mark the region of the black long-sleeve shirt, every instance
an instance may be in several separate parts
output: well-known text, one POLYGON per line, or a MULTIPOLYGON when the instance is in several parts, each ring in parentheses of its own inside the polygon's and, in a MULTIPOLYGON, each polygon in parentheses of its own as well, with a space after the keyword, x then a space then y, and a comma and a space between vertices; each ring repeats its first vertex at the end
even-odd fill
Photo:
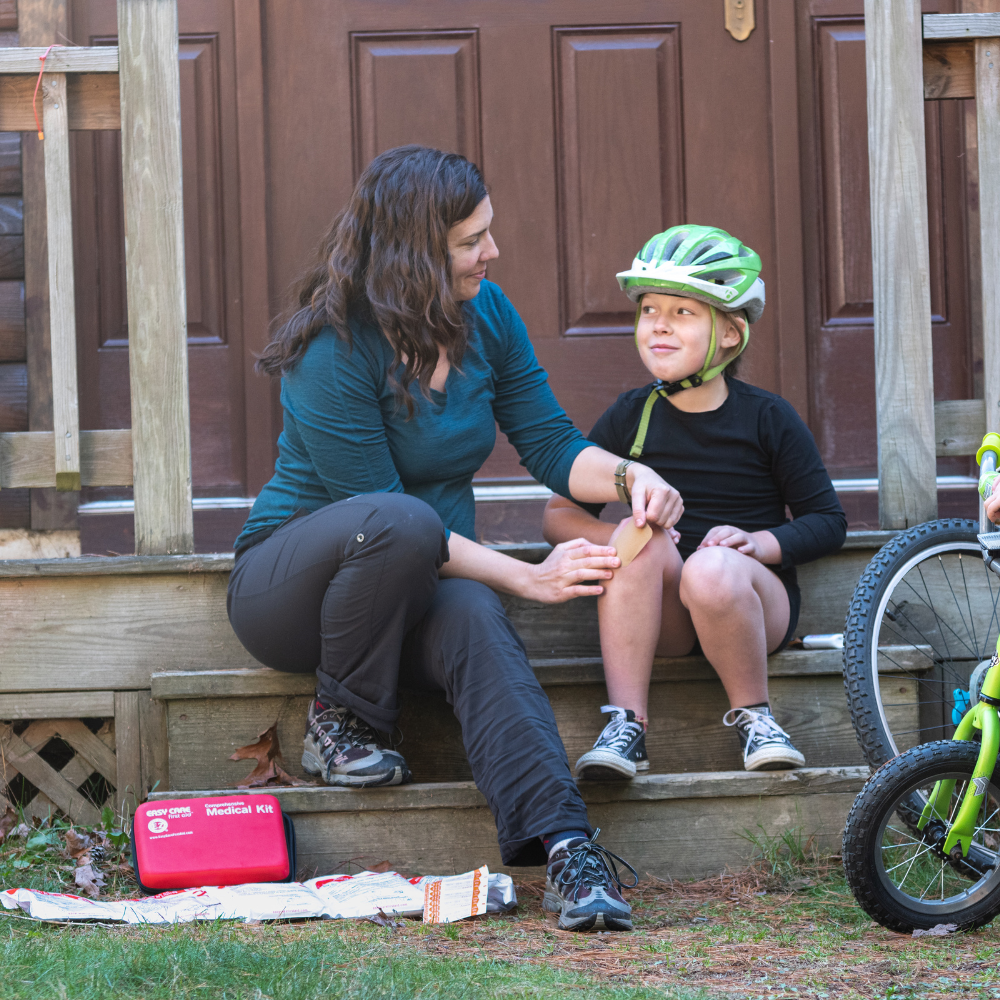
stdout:
MULTIPOLYGON (((782 557, 780 577, 795 586, 794 566, 820 558, 840 548, 846 536, 846 518, 811 434, 791 405, 780 396, 731 378, 727 400, 713 411, 687 413, 660 397, 653 407, 641 460, 680 492, 686 511, 675 526, 681 534, 679 549, 685 560, 714 525, 732 525, 748 532, 770 529, 779 541, 782 557), (786 519, 786 504, 794 520, 786 519)), ((652 384, 623 393, 595 424, 588 440, 621 457, 627 457, 637 434, 643 407, 653 388, 652 384)), ((604 505, 580 504, 596 516, 604 505)))

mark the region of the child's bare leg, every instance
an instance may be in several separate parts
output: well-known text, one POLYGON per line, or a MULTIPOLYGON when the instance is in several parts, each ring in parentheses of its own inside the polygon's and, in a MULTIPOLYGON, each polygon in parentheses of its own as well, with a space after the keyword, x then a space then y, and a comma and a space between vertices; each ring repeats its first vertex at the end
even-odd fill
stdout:
POLYGON ((654 527, 654 536, 630 565, 616 571, 612 580, 606 582, 604 593, 598 599, 601 646, 609 701, 620 708, 631 709, 639 719, 648 717, 648 695, 653 656, 659 651, 665 655, 683 655, 690 650, 696 638, 690 615, 681 603, 679 591, 683 562, 673 542, 662 528, 654 527))
POLYGON ((732 707, 744 707, 768 702, 766 654, 776 648, 787 633, 790 611, 787 593, 780 579, 760 562, 731 548, 713 546, 695 552, 685 563, 680 582, 680 599, 689 612, 705 655, 717 672, 725 688, 732 707))

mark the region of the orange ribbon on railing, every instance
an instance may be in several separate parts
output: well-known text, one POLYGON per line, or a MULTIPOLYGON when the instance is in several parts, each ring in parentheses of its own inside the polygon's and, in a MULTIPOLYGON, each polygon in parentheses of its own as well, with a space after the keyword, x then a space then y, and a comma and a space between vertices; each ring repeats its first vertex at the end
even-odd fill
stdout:
POLYGON ((55 43, 47 48, 44 54, 40 56, 41 66, 33 95, 32 107, 36 123, 36 127, 40 141, 44 140, 44 133, 38 117, 36 105, 37 93, 43 78, 45 60, 54 47, 64 47, 58 43, 55 43))

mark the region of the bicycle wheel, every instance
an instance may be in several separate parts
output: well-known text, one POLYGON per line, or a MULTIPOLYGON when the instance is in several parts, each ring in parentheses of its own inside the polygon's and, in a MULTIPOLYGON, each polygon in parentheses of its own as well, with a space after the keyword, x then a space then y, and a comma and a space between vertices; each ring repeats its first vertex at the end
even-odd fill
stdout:
POLYGON ((950 922, 964 929, 984 925, 1000 912, 1000 868, 997 864, 1000 847, 1000 788, 990 779, 976 825, 970 852, 965 859, 951 860, 941 850, 978 758, 979 744, 963 741, 937 741, 911 749, 881 767, 869 779, 855 801, 845 825, 843 859, 847 881, 861 907, 881 925, 903 932, 950 922), (936 810, 948 819, 931 819, 921 831, 915 824, 938 781, 954 780, 950 798, 937 797, 936 810))
POLYGON ((968 690, 970 675, 979 663, 993 657, 999 628, 1000 579, 985 567, 977 539, 978 525, 973 520, 947 519, 921 524, 894 537, 873 557, 855 590, 845 626, 844 664, 845 684, 856 734, 868 764, 875 768, 905 750, 931 740, 950 738, 953 734, 954 689, 968 690))

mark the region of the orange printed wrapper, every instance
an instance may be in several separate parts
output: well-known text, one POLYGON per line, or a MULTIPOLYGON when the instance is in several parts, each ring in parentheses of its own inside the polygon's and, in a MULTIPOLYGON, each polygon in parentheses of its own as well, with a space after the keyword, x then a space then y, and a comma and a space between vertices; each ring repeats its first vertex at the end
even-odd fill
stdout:
POLYGON ((489 876, 487 865, 470 872, 427 882, 424 886, 424 909, 423 918, 425 923, 447 923, 486 913, 489 876))

